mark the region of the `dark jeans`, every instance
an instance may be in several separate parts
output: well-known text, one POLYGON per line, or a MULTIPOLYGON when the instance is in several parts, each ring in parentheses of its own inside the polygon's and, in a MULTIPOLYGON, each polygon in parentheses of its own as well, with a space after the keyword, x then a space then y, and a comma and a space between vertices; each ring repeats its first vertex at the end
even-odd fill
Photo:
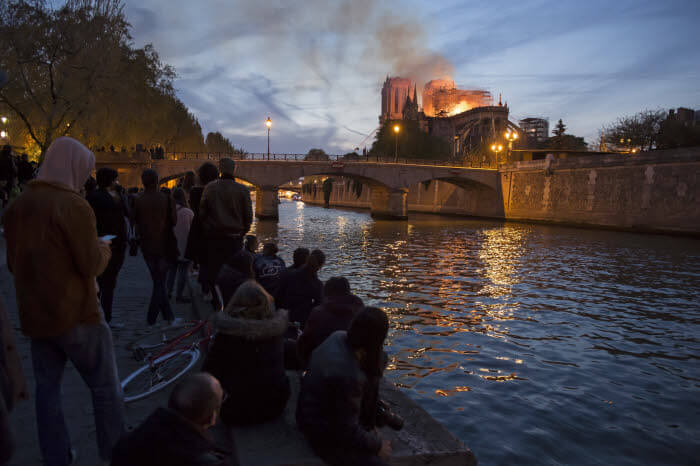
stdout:
MULTIPOLYGON (((206 278, 209 289, 213 292, 219 272, 223 264, 230 262, 235 254, 241 251, 243 245, 242 236, 215 237, 205 237, 206 257, 206 269, 207 276, 206 278)), ((219 307, 218 299, 214 296, 212 303, 215 309, 219 307)))
POLYGON ((166 289, 166 277, 170 266, 169 262, 165 257, 144 252, 144 259, 149 269, 153 282, 153 289, 148 312, 147 319, 148 325, 154 325, 159 314, 162 314, 164 320, 170 321, 174 319, 174 315, 169 302, 166 289))
POLYGON ((123 396, 116 366, 111 331, 103 320, 100 324, 86 325, 78 325, 61 336, 43 339, 31 339, 31 353, 36 385, 36 411, 40 449, 45 462, 48 466, 63 466, 68 464, 71 444, 62 409, 61 394, 61 380, 67 360, 71 361, 91 390, 99 455, 102 460, 107 461, 111 458, 111 450, 124 431, 124 413, 123 396))
POLYGON ((123 264, 125 255, 125 246, 117 249, 113 249, 111 258, 104 272, 97 279, 100 291, 100 302, 107 322, 111 322, 114 292, 119 272, 123 264))
POLYGON ((168 296, 172 295, 173 289, 177 278, 176 298, 181 299, 183 296, 183 292, 187 279, 188 272, 191 261, 187 260, 179 260, 179 261, 170 265, 167 276, 167 284, 168 296))

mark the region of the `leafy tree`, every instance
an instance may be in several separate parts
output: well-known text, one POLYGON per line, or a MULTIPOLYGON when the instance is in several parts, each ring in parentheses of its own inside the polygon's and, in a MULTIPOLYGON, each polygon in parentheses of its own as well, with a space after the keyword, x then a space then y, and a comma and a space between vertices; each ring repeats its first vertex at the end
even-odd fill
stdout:
POLYGON ((560 118, 552 132, 553 136, 547 139, 544 144, 544 148, 549 149, 573 150, 588 151, 588 145, 583 138, 568 134, 566 134, 566 126, 560 118))
POLYGON ((205 141, 206 148, 208 152, 216 152, 236 154, 244 154, 244 151, 241 149, 236 149, 229 139, 225 137, 219 132, 211 132, 207 134, 205 141))
POLYGON ((331 159, 329 157, 324 150, 320 149, 312 148, 308 152, 304 159, 304 160, 309 161, 327 161, 331 159))
POLYGON ((393 157, 396 149, 396 135, 393 129, 397 123, 401 128, 398 137, 398 154, 400 158, 425 159, 445 159, 451 156, 451 145, 442 139, 424 132, 420 128, 417 120, 404 120, 390 121, 386 120, 376 133, 376 137, 370 150, 370 156, 393 157))
POLYGON ((656 147, 657 139, 663 122, 665 118, 665 112, 662 110, 644 110, 634 115, 621 117, 614 123, 603 127, 601 131, 605 134, 605 139, 607 144, 620 149, 629 149, 635 147, 641 150, 650 150, 656 147))

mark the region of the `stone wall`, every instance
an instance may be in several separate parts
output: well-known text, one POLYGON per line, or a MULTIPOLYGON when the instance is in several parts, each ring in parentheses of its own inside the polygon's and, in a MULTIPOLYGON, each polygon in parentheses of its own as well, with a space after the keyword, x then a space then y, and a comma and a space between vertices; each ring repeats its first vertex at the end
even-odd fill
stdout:
MULTIPOLYGON (((407 198, 408 212, 423 212, 497 218, 521 221, 550 223, 645 232, 680 233, 700 236, 700 147, 626 155, 597 155, 563 159, 555 159, 515 162, 501 167, 500 176, 501 188, 499 192, 479 183, 454 183, 449 181, 437 180, 410 186, 407 198)), ((332 206, 370 208, 371 187, 365 185, 358 199, 344 178, 337 178, 330 202, 332 206)), ((314 204, 323 204, 323 196, 320 188, 315 196, 304 195, 304 201, 314 204)))
POLYGON ((506 219, 621 229, 634 231, 700 234, 700 148, 691 148, 626 155, 593 156, 564 159, 554 159, 512 163, 501 170, 501 181, 506 219))

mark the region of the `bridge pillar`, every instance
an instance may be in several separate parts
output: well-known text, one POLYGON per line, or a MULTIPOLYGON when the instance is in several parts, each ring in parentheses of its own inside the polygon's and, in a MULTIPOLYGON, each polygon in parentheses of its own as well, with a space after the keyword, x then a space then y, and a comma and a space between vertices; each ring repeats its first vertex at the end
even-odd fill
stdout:
POLYGON ((396 189, 374 186, 371 189, 371 199, 370 204, 371 216, 376 219, 397 220, 407 220, 407 197, 408 189, 404 188, 396 189))
POLYGON ((258 219, 265 220, 276 220, 279 218, 278 209, 279 200, 278 195, 278 187, 274 186, 265 186, 263 187, 256 187, 256 201, 255 214, 258 219))

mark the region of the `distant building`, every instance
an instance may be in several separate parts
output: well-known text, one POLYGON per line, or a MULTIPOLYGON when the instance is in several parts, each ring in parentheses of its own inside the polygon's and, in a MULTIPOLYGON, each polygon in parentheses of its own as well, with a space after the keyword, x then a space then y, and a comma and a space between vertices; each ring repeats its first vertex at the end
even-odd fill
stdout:
POLYGON ((678 107, 675 111, 673 109, 669 110, 668 120, 675 120, 681 122, 685 126, 693 126, 695 123, 695 117, 696 113, 694 110, 682 107, 678 107))
POLYGON ((549 138, 549 123, 547 119, 539 118, 526 118, 519 121, 519 123, 526 146, 534 148, 543 143, 549 138))
POLYGON ((381 113, 379 119, 381 124, 387 120, 399 120, 403 118, 403 114, 404 106, 408 98, 417 101, 415 88, 415 84, 409 79, 397 77, 391 78, 387 77, 383 85, 381 93, 381 113))

